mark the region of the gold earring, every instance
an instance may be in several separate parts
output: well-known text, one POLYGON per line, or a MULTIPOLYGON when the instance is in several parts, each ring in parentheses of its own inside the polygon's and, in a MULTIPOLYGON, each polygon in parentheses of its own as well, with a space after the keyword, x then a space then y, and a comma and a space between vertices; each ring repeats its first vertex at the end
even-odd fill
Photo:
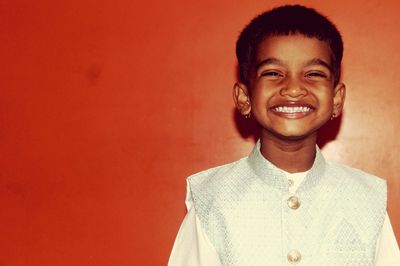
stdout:
MULTIPOLYGON (((247 113, 249 114, 244 114, 244 117, 247 119, 251 117, 251 112, 247 113)), ((250 103, 248 99, 245 104, 247 105, 245 106, 250 106, 250 103)))
POLYGON ((334 111, 330 119, 331 120, 335 119, 337 115, 336 114, 334 111))

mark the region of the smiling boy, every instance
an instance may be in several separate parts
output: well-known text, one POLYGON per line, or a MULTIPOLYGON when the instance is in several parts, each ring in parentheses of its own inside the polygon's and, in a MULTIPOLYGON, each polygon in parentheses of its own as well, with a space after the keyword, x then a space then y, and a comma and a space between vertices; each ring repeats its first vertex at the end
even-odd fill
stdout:
POLYGON ((169 262, 170 266, 183 265, 188 266, 239 265, 400 265, 400 255, 386 211, 386 184, 384 180, 347 166, 325 160, 316 144, 318 131, 325 123, 341 114, 345 96, 345 86, 340 80, 340 71, 343 48, 341 36, 333 24, 314 10, 297 5, 280 7, 259 15, 243 30, 237 42, 236 50, 239 63, 240 80, 234 85, 234 101, 240 113, 246 117, 253 116, 261 128, 261 137, 249 156, 233 163, 204 171, 188 178, 188 190, 186 202, 188 212, 178 234, 169 262))

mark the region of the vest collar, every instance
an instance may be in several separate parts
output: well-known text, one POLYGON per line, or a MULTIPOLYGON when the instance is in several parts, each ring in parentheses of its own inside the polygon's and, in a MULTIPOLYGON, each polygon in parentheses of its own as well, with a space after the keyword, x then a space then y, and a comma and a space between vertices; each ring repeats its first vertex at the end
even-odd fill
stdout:
MULTIPOLYGON (((260 148, 261 146, 259 139, 252 151, 248 157, 248 161, 250 166, 258 177, 262 180, 269 185, 277 188, 283 190, 288 191, 288 181, 284 172, 266 159, 261 153, 260 148)), ((326 166, 326 162, 318 146, 316 146, 316 154, 315 159, 313 165, 307 174, 302 183, 299 187, 297 191, 307 190, 313 187, 318 184, 325 170, 326 166)))

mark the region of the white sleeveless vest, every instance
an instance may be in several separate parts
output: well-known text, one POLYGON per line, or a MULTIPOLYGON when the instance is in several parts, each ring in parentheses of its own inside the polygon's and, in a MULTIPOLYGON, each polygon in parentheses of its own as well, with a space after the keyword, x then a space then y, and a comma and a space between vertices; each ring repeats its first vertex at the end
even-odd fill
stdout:
POLYGON ((266 160, 260 153, 260 144, 258 143, 249 156, 233 163, 201 172, 188 178, 196 212, 208 237, 218 252, 222 265, 248 266, 255 265, 294 265, 321 266, 360 265, 364 266, 373 265, 377 239, 383 224, 386 210, 386 181, 352 168, 335 163, 325 161, 318 148, 314 164, 294 195, 289 194, 287 179, 282 171, 266 160))

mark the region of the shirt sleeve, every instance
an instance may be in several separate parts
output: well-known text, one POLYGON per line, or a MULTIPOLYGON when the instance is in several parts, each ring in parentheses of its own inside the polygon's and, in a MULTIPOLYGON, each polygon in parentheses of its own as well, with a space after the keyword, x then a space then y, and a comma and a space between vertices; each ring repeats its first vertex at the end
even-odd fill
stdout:
POLYGON ((188 211, 182 223, 177 236, 169 259, 168 266, 221 266, 217 252, 209 240, 202 228, 200 221, 197 217, 191 196, 189 183, 187 187, 186 205, 188 211))
POLYGON ((392 228, 388 214, 386 213, 385 219, 377 246, 376 253, 376 257, 375 266, 383 266, 396 265, 400 265, 400 253, 396 239, 392 228))

